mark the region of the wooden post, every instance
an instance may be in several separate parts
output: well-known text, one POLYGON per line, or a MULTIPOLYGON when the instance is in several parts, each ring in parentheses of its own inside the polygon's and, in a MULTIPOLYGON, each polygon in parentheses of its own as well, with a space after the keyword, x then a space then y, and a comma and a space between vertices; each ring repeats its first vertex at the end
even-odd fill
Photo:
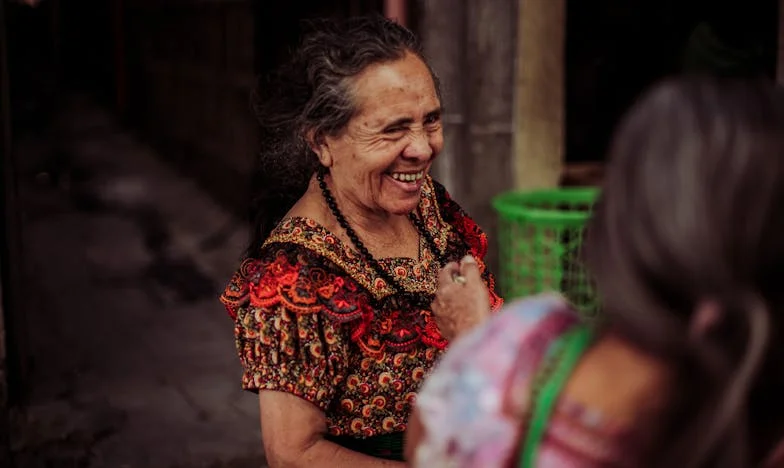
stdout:
POLYGON ((519 11, 517 17, 517 51, 515 64, 514 105, 514 149, 515 187, 522 189, 531 189, 557 186, 563 169, 564 158, 565 72, 565 0, 519 0, 519 11))
POLYGON ((509 0, 427 0, 417 2, 418 11, 422 12, 419 26, 427 57, 441 81, 445 108, 444 121, 445 148, 434 164, 434 175, 487 233, 491 241, 487 259, 491 268, 497 272, 498 263, 495 230, 497 217, 491 205, 491 198, 512 187, 512 120, 513 76, 514 44, 517 3, 509 0))
POLYGON ((465 2, 461 0, 428 0, 422 3, 422 22, 419 26, 427 58, 438 76, 441 84, 445 112, 442 118, 444 123, 444 149, 435 161, 433 172, 437 180, 446 186, 452 196, 462 203, 464 201, 465 187, 458 170, 461 162, 466 160, 467 149, 465 136, 467 131, 466 88, 467 83, 465 78, 466 66, 465 48, 466 40, 466 15, 465 2))
POLYGON ((494 271, 499 271, 497 251, 497 216, 491 205, 492 198, 513 187, 512 152, 514 71, 512 65, 515 55, 515 34, 517 7, 516 2, 507 0, 467 0, 467 24, 466 61, 462 72, 466 88, 467 156, 454 169, 464 180, 467 198, 464 206, 486 232, 491 240, 491 248, 488 254, 488 263, 494 271))

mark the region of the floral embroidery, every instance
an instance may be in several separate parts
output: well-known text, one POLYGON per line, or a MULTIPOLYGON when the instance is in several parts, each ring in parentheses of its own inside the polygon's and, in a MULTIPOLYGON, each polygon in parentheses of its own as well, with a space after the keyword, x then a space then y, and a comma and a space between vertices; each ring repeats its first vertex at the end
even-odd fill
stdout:
MULTIPOLYGON (((271 252, 262 259, 247 259, 234 276, 222 299, 232 317, 237 318, 239 308, 246 304, 252 308, 267 309, 281 306, 286 310, 298 314, 322 313, 338 324, 348 324, 350 339, 369 356, 382 356, 386 351, 407 352, 420 343, 443 350, 447 343, 440 333, 430 310, 420 310, 411 307, 404 301, 397 303, 391 300, 377 300, 336 265, 327 261, 317 253, 295 244, 283 243, 266 245, 265 250, 271 252)), ((412 275, 412 281, 424 283, 422 276, 416 277, 413 270, 406 275, 412 275)))
MULTIPOLYGON (((226 287, 221 299, 234 321, 237 349, 244 369, 242 387, 249 390, 271 389, 295 394, 319 406, 326 413, 330 434, 360 437, 403 431, 419 386, 448 344, 439 331, 430 310, 414 306, 381 279, 361 256, 322 226, 308 218, 291 218, 285 220, 275 229, 257 258, 245 260, 226 287)), ((485 270, 483 258, 487 243, 484 235, 436 183, 429 179, 425 184, 418 212, 445 258, 456 261, 469 252, 476 256, 485 280, 490 287, 493 307, 500 305, 501 299, 495 294, 493 277, 485 270)), ((440 266, 422 239, 421 259, 397 258, 380 259, 381 266, 394 275, 406 292, 419 295, 429 305, 435 292, 440 266)))

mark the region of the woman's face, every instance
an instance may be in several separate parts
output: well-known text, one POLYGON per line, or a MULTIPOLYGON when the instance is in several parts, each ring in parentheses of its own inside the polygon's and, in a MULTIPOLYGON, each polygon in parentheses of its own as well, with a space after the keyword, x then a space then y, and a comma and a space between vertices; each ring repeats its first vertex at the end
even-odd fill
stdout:
POLYGON ((419 202, 421 187, 435 157, 443 147, 441 116, 441 105, 430 72, 421 59, 411 53, 399 60, 370 66, 353 79, 353 97, 358 111, 339 135, 325 138, 315 149, 323 164, 330 168, 333 189, 339 197, 342 204, 350 203, 360 214, 371 217, 389 214, 406 214, 415 209, 419 202))

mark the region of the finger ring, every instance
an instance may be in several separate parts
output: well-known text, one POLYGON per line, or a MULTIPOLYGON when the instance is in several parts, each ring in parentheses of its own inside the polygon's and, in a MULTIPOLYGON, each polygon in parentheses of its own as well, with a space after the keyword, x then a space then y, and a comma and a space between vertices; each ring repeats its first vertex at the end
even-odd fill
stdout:
POLYGON ((454 282, 458 284, 464 284, 466 283, 466 279, 465 277, 458 274, 455 274, 451 276, 453 281, 454 282))

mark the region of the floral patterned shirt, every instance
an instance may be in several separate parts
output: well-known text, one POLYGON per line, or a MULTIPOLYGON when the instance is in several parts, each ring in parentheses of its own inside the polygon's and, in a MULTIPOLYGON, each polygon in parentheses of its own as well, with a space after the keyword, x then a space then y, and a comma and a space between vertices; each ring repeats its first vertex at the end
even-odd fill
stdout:
MULTIPOLYGON (((404 431, 417 392, 425 377, 448 344, 440 333, 430 310, 411 306, 349 245, 311 219, 296 217, 283 220, 266 242, 258 258, 245 260, 220 297, 235 322, 236 345, 243 368, 242 387, 250 391, 269 390, 283 391, 305 399, 325 412, 329 435, 361 438, 404 431)), ((450 197, 441 185, 428 178, 423 187, 418 213, 443 257, 452 262, 470 253, 476 258, 491 293, 491 307, 498 308, 502 301, 496 294, 493 276, 488 272, 483 261, 487 248, 487 237, 450 197)), ((436 288, 440 265, 425 239, 420 240, 420 259, 389 258, 378 260, 407 292, 424 296, 424 303, 429 304, 436 288)))

